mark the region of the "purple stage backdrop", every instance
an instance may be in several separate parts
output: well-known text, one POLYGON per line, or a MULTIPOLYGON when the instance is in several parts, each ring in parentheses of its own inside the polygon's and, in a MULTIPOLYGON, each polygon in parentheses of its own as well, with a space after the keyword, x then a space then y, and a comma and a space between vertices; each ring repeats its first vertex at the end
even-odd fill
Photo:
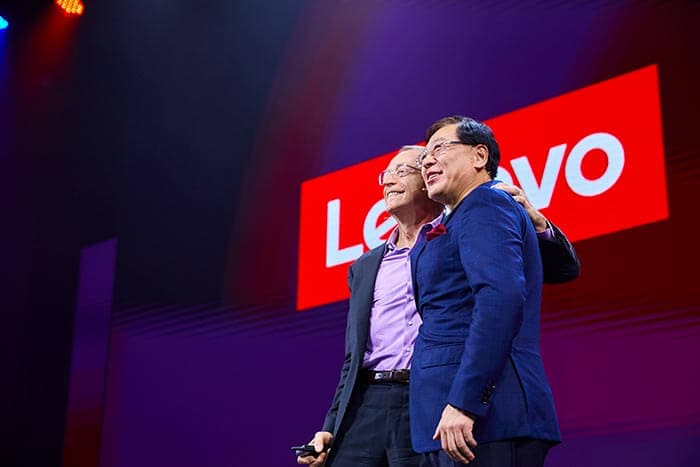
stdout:
MULTIPOLYGON (((700 311, 693 270, 700 250, 692 240, 699 231, 693 194, 700 165, 693 127, 700 108, 696 90, 689 88, 700 77, 692 22, 698 18, 698 6, 647 2, 500 3, 497 2, 309 2, 303 10, 289 40, 258 125, 250 161, 238 191, 242 204, 234 219, 224 286, 226 306, 122 305, 115 307, 102 460, 102 466, 169 465, 293 465, 288 446, 308 439, 320 426, 334 390, 341 362, 346 302, 294 312, 296 278, 300 182, 368 159, 421 139, 425 126, 441 116, 458 113, 486 119, 649 65, 658 63, 670 212, 666 221, 577 243, 584 274, 576 283, 546 288, 544 304, 542 350, 554 392, 564 438, 547 463, 551 466, 688 465, 698 461, 691 454, 700 432, 699 380, 687 363, 700 351, 700 311)), ((547 132, 547 122, 532 121, 532 137, 547 132)), ((356 181, 367 190, 376 190, 372 179, 356 181)), ((580 213, 596 223, 596 212, 580 213)))

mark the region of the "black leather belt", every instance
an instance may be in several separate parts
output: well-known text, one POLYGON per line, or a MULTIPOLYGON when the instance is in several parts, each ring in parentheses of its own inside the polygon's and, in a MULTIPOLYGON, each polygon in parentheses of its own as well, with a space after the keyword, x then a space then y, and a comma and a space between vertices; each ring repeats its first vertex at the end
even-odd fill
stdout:
POLYGON ((371 384, 380 383, 396 382, 401 383, 408 383, 409 381, 410 369, 400 369, 398 370, 387 370, 381 371, 367 370, 363 370, 366 381, 371 384))

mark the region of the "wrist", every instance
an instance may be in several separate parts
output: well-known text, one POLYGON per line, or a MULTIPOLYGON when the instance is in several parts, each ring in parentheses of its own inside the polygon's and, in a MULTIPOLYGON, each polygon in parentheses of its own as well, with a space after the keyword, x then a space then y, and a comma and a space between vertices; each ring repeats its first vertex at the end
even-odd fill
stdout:
POLYGON ((548 229, 550 229, 550 225, 548 220, 543 216, 541 216, 535 221, 533 221, 534 226, 536 233, 543 233, 548 229))
POLYGON ((457 411, 468 417, 474 421, 477 419, 477 416, 470 412, 462 409, 453 405, 448 403, 448 406, 457 411))

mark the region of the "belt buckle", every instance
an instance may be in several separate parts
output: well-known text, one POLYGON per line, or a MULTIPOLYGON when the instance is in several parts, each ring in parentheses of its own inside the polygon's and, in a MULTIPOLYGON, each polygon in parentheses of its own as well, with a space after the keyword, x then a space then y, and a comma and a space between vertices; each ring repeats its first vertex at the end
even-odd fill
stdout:
POLYGON ((396 370, 395 368, 391 370, 386 370, 374 371, 370 370, 368 373, 368 380, 373 383, 389 382, 408 383, 409 377, 409 370, 403 369, 396 370))

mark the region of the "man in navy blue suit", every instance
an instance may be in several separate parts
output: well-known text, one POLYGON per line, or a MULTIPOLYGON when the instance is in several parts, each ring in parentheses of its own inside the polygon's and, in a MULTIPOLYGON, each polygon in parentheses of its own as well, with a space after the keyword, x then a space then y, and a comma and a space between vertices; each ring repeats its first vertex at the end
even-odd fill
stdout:
POLYGON ((539 348, 539 321, 543 273, 537 236, 526 212, 510 195, 492 188, 499 161, 499 147, 491 131, 484 123, 463 117, 448 117, 437 122, 428 130, 426 151, 420 156, 421 170, 430 198, 449 207, 451 211, 446 220, 427 235, 428 241, 412 253, 413 273, 418 309, 423 321, 414 349, 410 383, 410 419, 413 448, 422 456, 421 466, 449 466, 467 464, 482 467, 542 466, 549 447, 561 441, 551 390, 546 378, 539 348))
MULTIPOLYGON (((426 232, 443 221, 443 206, 430 200, 416 160, 425 148, 420 146, 405 146, 379 175, 387 210, 398 223, 386 243, 362 255, 350 268, 348 282, 351 292, 347 322, 345 358, 336 392, 321 431, 317 432, 312 441, 318 452, 331 447, 317 457, 301 456, 297 462, 317 467, 324 465, 336 467, 418 467, 421 458, 412 450, 409 426, 408 385, 414 343, 421 321, 416 309, 411 277, 410 252, 425 242, 426 232)), ((519 188, 503 184, 498 187, 505 190, 525 206, 538 233, 546 282, 553 283, 571 281, 579 275, 579 263, 573 248, 564 235, 528 202, 519 188)))

